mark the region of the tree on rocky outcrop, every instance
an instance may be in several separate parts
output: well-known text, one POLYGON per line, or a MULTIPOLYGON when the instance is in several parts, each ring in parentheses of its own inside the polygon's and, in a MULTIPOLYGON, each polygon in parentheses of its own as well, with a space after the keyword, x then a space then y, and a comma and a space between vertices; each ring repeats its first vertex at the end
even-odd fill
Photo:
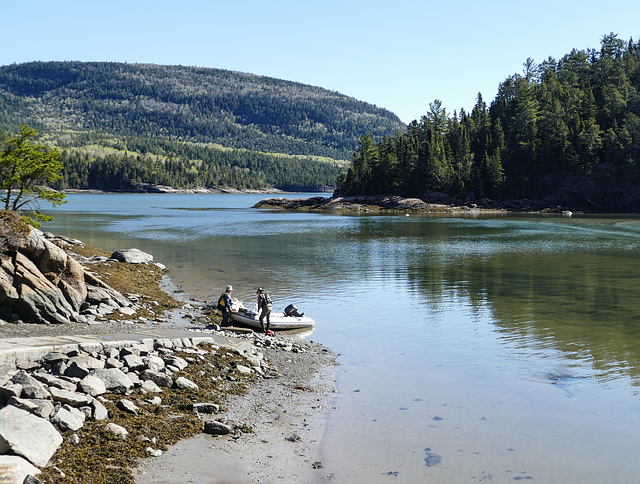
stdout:
POLYGON ((65 203, 64 194, 51 189, 46 185, 59 179, 63 166, 60 160, 60 154, 58 149, 32 143, 31 139, 37 137, 37 131, 22 123, 19 135, 5 141, 5 146, 0 155, 0 186, 4 191, 0 198, 5 210, 19 212, 27 223, 38 228, 41 222, 51 220, 51 217, 43 214, 39 211, 39 201, 43 200, 50 203, 54 206, 65 203), (30 210, 30 216, 24 214, 24 210, 30 210))

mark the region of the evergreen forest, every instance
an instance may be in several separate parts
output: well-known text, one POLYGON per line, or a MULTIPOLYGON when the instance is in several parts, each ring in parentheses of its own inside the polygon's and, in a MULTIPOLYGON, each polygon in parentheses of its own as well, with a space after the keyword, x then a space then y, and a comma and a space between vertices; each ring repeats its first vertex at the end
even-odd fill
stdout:
POLYGON ((64 166, 63 175, 55 188, 118 190, 140 190, 149 185, 166 185, 176 188, 225 187, 242 189, 275 188, 286 190, 317 190, 332 185, 353 154, 362 133, 369 133, 377 141, 407 127, 388 111, 329 90, 293 82, 225 70, 193 67, 97 62, 33 62, 0 67, 0 134, 5 139, 24 123, 37 130, 41 141, 59 148, 64 166))
POLYGON ((479 93, 471 113, 461 110, 450 115, 438 100, 431 103, 429 112, 409 125, 407 130, 376 141, 375 136, 364 135, 360 139, 349 169, 341 174, 338 181, 338 190, 345 195, 395 194, 434 200, 533 200, 605 210, 640 210, 640 42, 624 41, 612 33, 603 37, 599 49, 573 50, 558 60, 550 58, 538 64, 529 58, 524 62, 522 73, 510 76, 500 84, 496 98, 488 105, 479 93))

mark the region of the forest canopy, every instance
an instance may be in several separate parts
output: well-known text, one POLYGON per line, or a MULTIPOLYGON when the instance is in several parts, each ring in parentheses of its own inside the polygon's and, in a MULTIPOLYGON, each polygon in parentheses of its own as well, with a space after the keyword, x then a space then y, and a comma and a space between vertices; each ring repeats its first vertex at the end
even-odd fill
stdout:
POLYGON ((496 97, 488 106, 480 93, 471 112, 448 113, 437 99, 422 118, 411 123, 405 132, 385 137, 377 142, 368 134, 361 137, 350 168, 339 176, 338 190, 346 195, 396 194, 422 198, 434 197, 479 200, 486 197, 497 200, 526 199, 583 205, 593 208, 628 210, 640 210, 640 43, 631 40, 625 42, 612 33, 602 38, 600 49, 574 50, 559 59, 549 58, 539 63, 529 58, 524 62, 522 74, 513 74, 500 84, 496 97))

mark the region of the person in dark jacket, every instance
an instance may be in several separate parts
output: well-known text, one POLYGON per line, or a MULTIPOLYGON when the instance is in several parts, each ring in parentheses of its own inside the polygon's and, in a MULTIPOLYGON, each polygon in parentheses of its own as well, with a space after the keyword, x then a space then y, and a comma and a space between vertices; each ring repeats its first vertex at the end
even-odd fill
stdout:
POLYGON ((233 289, 231 285, 228 285, 224 293, 220 297, 218 301, 217 309, 221 311, 222 315, 222 326, 228 326, 228 322, 231 311, 231 293, 233 289))
POLYGON ((258 298, 257 302, 258 310, 260 314, 259 319, 261 327, 263 332, 266 333, 270 330, 270 316, 272 308, 272 302, 270 297, 262 288, 258 288, 257 292, 258 298), (266 318, 266 327, 264 321, 266 318))

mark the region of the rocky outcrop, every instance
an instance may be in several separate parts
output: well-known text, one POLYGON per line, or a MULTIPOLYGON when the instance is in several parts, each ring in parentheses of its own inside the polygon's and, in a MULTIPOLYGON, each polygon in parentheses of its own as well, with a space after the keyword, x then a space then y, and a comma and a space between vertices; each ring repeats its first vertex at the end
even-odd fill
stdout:
MULTIPOLYGON (((21 247, 10 247, 0 252, 0 322, 14 322, 56 324, 75 322, 87 323, 95 320, 98 315, 108 314, 117 309, 127 312, 132 312, 133 302, 106 284, 87 270, 76 260, 67 253, 62 247, 82 244, 82 242, 33 229, 21 247)), ((136 263, 152 261, 152 256, 136 249, 118 252, 129 254, 128 259, 135 259, 136 263)))
MULTIPOLYGON (((150 402, 161 404, 163 389, 151 382, 154 376, 163 375, 164 387, 188 392, 198 388, 196 384, 178 373, 193 363, 204 361, 204 356, 214 354, 221 348, 212 337, 202 337, 167 339, 144 339, 137 341, 113 341, 88 345, 71 345, 36 357, 28 363, 24 361, 0 376, 0 454, 6 454, 0 457, 0 482, 23 482, 3 480, 9 475, 34 475, 40 471, 32 466, 45 467, 63 442, 63 438, 78 439, 76 432, 88 421, 104 421, 105 428, 126 439, 128 431, 109 422, 110 412, 106 407, 105 392, 127 397, 137 390, 151 395, 158 394, 150 402), (88 374, 79 378, 70 362, 86 369, 88 374), (105 368, 109 361, 119 363, 119 368, 105 368), (3 470, 2 458, 11 456, 3 470), (176 355, 177 350, 183 357, 176 355)), ((262 354, 255 346, 243 344, 225 346, 239 356, 244 356, 251 372, 262 376, 269 367, 262 354)), ((220 410, 220 405, 209 402, 196 402, 188 409, 204 419, 220 410)), ((119 411, 135 414, 139 411, 139 405, 126 398, 120 398, 116 406, 119 411)), ((216 434, 223 434, 216 425, 216 434)), ((228 379, 237 378, 229 373, 228 379)))

